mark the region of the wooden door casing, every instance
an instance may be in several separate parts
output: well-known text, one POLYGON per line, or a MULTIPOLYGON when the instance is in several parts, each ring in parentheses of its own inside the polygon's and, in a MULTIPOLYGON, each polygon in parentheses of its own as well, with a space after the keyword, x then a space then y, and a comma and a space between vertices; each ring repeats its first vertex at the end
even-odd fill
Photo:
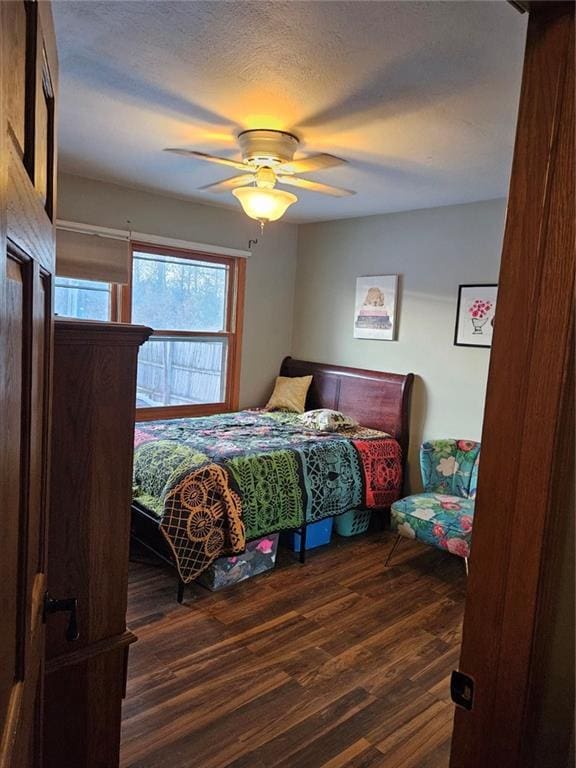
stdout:
POLYGON ((0 609, 3 615, 0 636, 0 768, 32 768, 40 765, 41 710, 44 634, 43 611, 46 576, 46 542, 49 463, 49 438, 52 318, 52 278, 54 271, 54 229, 53 225, 55 157, 55 85, 57 81, 57 66, 50 3, 33 3, 11 0, 0 3, 0 320, 0 453, 3 534, 0 538, 0 609))
POLYGON ((451 760, 451 768, 482 768, 490 765, 511 768, 559 768, 566 764, 573 724, 573 642, 569 638, 573 621, 573 593, 562 624, 556 618, 558 578, 570 578, 568 565, 563 577, 559 567, 574 510, 573 356, 574 292, 574 3, 531 3, 527 45, 499 285, 499 294, 488 383, 473 542, 460 669, 474 680, 473 709, 456 711, 451 760), (542 669, 564 668, 564 683, 552 692, 557 705, 547 720, 549 749, 543 749, 534 725, 542 720, 544 685, 542 669))

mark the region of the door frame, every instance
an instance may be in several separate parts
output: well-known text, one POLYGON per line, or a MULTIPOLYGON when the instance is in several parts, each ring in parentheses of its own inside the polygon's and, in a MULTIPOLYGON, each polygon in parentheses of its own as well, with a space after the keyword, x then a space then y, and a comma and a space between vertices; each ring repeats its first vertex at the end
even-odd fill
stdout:
POLYGON ((521 3, 530 14, 500 277, 482 440, 482 449, 460 668, 468 677, 472 709, 456 709, 450 766, 454 768, 484 768, 488 766, 559 768, 567 764, 573 744, 574 650, 574 207, 574 3, 521 3))

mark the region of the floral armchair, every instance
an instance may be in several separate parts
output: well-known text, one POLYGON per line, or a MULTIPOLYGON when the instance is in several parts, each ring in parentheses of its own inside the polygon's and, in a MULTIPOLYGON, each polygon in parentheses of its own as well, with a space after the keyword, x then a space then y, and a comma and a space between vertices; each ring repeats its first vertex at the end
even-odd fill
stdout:
POLYGON ((401 537, 419 540, 465 558, 466 565, 470 550, 480 451, 480 442, 466 440, 446 439, 423 443, 420 450, 420 462, 424 492, 394 502, 391 507, 391 528, 399 534, 386 561, 388 563, 401 537))

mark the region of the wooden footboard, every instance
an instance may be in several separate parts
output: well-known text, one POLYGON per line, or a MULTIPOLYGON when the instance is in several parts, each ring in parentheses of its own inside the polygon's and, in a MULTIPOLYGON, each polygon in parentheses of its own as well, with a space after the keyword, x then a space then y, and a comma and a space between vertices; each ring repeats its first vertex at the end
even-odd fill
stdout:
POLYGON ((160 521, 158 517, 154 515, 136 502, 133 502, 131 509, 131 535, 134 540, 163 560, 173 566, 176 565, 172 551, 160 529, 159 525, 160 521))

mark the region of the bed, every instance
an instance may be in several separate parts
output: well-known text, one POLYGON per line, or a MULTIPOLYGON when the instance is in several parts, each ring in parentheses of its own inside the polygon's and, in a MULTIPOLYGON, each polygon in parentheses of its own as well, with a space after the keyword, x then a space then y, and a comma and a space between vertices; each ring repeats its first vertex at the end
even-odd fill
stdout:
MULTIPOLYGON (((343 412, 362 426, 342 432, 320 433, 302 425, 298 415, 257 410, 197 418, 137 423, 135 432, 134 497, 132 508, 132 537, 178 569, 178 600, 182 601, 184 585, 193 580, 219 556, 241 553, 249 540, 281 531, 299 530, 305 540, 307 524, 357 508, 386 509, 400 495, 408 443, 408 417, 413 374, 402 375, 302 361, 287 357, 281 365, 280 376, 313 376, 305 409, 328 408, 343 412)), ((306 547, 302 545, 300 560, 304 561, 306 547)))

